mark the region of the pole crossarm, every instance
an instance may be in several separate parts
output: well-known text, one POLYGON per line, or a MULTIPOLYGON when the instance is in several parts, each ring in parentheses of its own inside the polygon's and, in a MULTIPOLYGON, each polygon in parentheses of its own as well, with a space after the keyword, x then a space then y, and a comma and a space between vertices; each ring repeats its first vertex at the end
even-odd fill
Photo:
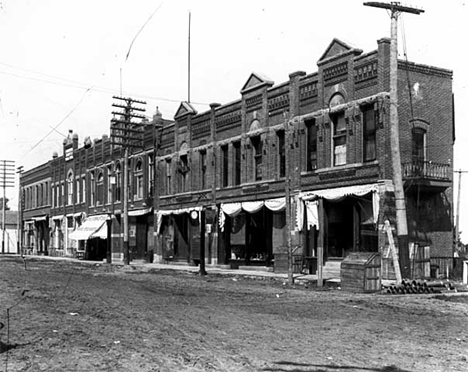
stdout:
POLYGON ((381 2, 364 2, 363 5, 373 7, 385 9, 389 10, 393 13, 391 14, 398 13, 404 13, 402 12, 409 13, 418 15, 420 14, 425 12, 423 11, 425 10, 412 7, 402 5, 398 2, 385 3, 381 2))
MULTIPOLYGON (((129 235, 128 194, 129 176, 128 172, 129 148, 144 148, 144 129, 147 124, 133 122, 131 118, 145 119, 145 116, 135 113, 135 111, 144 112, 145 108, 133 106, 136 104, 145 105, 146 102, 127 97, 113 96, 114 99, 123 102, 122 104, 117 103, 113 103, 112 106, 122 109, 122 112, 113 111, 114 118, 111 121, 111 144, 120 146, 124 149, 123 176, 123 230, 123 260, 125 265, 130 265, 129 235)), ((108 250, 111 249, 109 244, 108 250)), ((108 251, 108 255, 112 254, 108 251)), ((108 257, 108 262, 111 260, 108 257)))

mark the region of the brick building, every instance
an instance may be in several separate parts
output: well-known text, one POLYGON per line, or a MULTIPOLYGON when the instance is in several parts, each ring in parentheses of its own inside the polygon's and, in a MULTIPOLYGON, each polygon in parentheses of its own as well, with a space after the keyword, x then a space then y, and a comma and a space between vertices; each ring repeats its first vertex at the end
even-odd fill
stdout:
MULTIPOLYGON (((389 136, 389 39, 378 40, 376 50, 366 53, 335 38, 317 62, 317 71, 309 74, 299 71, 289 75, 289 80, 277 85, 260 74, 252 73, 240 90, 240 98, 227 104, 211 104, 209 111, 198 113, 190 103, 182 102, 173 120, 163 120, 158 111, 147 127, 142 150, 135 150, 130 157, 130 245, 132 258, 168 262, 199 263, 203 247, 207 264, 237 267, 247 265, 266 266, 278 271, 285 270, 287 240, 290 233, 296 257, 317 257, 317 243, 323 241, 325 268, 339 262, 351 252, 381 252, 385 277, 393 276, 388 251, 388 241, 383 227, 386 220, 395 228, 395 209, 389 136), (286 226, 286 189, 291 190, 291 226, 286 226), (323 220, 317 220, 318 205, 323 206, 323 220)), ((398 65, 400 141, 408 220, 412 269, 415 276, 428 276, 428 266, 418 264, 431 256, 452 257, 452 174, 454 131, 451 70, 400 61, 398 65)), ((122 189, 122 149, 112 145, 106 136, 78 149, 78 138, 71 134, 64 144, 63 155, 23 175, 22 185, 25 201, 24 226, 37 227, 36 219, 45 215, 49 230, 48 251, 71 255, 86 251, 87 257, 102 258, 106 238, 111 238, 113 259, 122 259, 121 203, 122 189), (36 184, 50 185, 48 211, 29 200, 27 195, 36 195, 36 184), (37 173, 43 173, 40 181, 32 176, 37 173), (106 220, 113 221, 108 232, 106 220)))

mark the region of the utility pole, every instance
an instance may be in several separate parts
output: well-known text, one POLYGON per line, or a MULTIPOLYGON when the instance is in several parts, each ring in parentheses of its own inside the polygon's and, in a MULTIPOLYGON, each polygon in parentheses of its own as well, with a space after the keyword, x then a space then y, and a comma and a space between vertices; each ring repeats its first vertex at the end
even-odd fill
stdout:
POLYGON ((18 168, 17 166, 17 172, 19 180, 18 181, 18 208, 17 231, 18 229, 17 236, 17 253, 23 256, 22 241, 22 216, 23 206, 24 208, 23 202, 21 184, 21 178, 23 171, 23 166, 19 166, 18 168))
POLYGON ((2 222, 2 254, 6 253, 5 252, 5 228, 6 198, 6 187, 14 187, 15 180, 14 171, 14 161, 8 160, 0 160, 0 166, 1 168, 0 173, 0 183, 3 189, 2 222))
POLYGON ((111 113, 115 116, 111 121, 111 144, 123 147, 124 151, 124 160, 123 171, 124 175, 123 198, 123 219, 124 263, 126 265, 130 265, 129 238, 128 209, 129 189, 128 168, 129 150, 136 147, 143 148, 144 123, 138 123, 131 120, 134 118, 145 119, 143 115, 134 113, 135 111, 144 112, 145 108, 135 107, 134 104, 139 104, 144 105, 146 102, 124 97, 113 96, 114 99, 125 102, 122 104, 112 103, 113 107, 121 108, 124 111, 111 113))
POLYGON ((398 17, 402 13, 409 13, 418 15, 424 12, 423 10, 401 5, 399 2, 384 3, 378 2, 365 2, 363 5, 390 10, 391 25, 390 64, 390 137, 391 153, 396 210, 396 216, 399 257, 400 266, 402 270, 402 275, 405 279, 410 277, 409 243, 406 210, 405 196, 402 177, 402 172, 400 151, 399 136, 398 99, 397 83, 398 65, 397 26, 398 17))
POLYGON ((292 285, 294 284, 293 265, 293 251, 291 241, 291 206, 290 195, 291 191, 290 176, 290 150, 290 140, 289 119, 289 115, 287 111, 284 111, 283 115, 284 117, 285 147, 284 151, 285 161, 285 223, 287 232, 287 236, 288 278, 288 284, 292 285))

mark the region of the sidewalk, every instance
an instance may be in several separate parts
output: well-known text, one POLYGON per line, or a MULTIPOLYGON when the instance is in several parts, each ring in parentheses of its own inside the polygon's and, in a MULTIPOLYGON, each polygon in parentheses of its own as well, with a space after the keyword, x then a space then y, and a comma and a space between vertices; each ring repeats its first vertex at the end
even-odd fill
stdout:
MULTIPOLYGON (((211 274, 218 275, 254 277, 261 279, 270 278, 271 279, 288 281, 288 273, 278 273, 267 271, 253 267, 248 269, 229 269, 216 266, 206 265, 205 270, 208 276, 211 274)), ((199 266, 194 266, 186 264, 169 263, 171 264, 140 262, 131 262, 129 266, 133 269, 145 272, 152 270, 163 270, 184 271, 194 273, 198 273, 200 269, 199 266)), ((82 260, 74 258, 66 257, 38 256, 24 256, 25 259, 45 260, 66 261, 92 265, 107 265, 106 260, 100 261, 96 261, 82 260)), ((316 283, 318 279, 317 275, 304 274, 294 273, 294 279, 297 284, 316 283)), ((324 281, 335 286, 340 284, 340 278, 335 276, 324 276, 324 281)), ((122 261, 111 262, 112 265, 121 266, 125 266, 122 261)))

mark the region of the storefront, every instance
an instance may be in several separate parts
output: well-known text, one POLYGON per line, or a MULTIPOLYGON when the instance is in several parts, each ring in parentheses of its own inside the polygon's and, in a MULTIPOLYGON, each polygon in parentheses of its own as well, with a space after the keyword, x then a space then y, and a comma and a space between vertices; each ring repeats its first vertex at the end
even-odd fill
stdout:
POLYGON ((283 252, 286 240, 285 198, 256 201, 249 201, 238 203, 229 203, 221 204, 219 213, 220 241, 218 255, 219 262, 230 265, 234 268, 241 266, 269 266, 273 264, 274 254, 283 252))
POLYGON ((200 246, 205 243, 204 235, 204 223, 202 220, 202 207, 187 208, 172 210, 160 210, 156 213, 157 223, 156 230, 158 237, 159 246, 158 253, 161 257, 163 261, 174 261, 198 264, 200 260, 200 246))
POLYGON ((129 244, 130 260, 144 260, 148 262, 153 262, 153 252, 154 248, 153 239, 153 218, 152 208, 146 208, 144 209, 132 210, 128 212, 129 220, 129 244))
POLYGON ((34 235, 35 239, 34 250, 34 254, 43 255, 48 255, 49 235, 49 225, 48 216, 42 216, 38 217, 33 217, 35 234, 34 235))
POLYGON ((370 184, 306 192, 299 194, 296 212, 297 229, 303 232, 303 256, 317 257, 317 250, 319 234, 323 234, 323 247, 324 263, 328 260, 342 260, 351 252, 378 252, 378 222, 380 198, 379 193, 379 188, 377 184, 370 184), (322 227, 319 220, 319 203, 322 203, 323 210, 322 227))
POLYGON ((84 220, 80 226, 76 227, 74 231, 70 233, 68 238, 78 241, 84 241, 84 258, 88 260, 103 260, 107 255, 107 247, 108 231, 106 222, 110 217, 106 214, 101 215, 96 215, 90 216, 84 220))

